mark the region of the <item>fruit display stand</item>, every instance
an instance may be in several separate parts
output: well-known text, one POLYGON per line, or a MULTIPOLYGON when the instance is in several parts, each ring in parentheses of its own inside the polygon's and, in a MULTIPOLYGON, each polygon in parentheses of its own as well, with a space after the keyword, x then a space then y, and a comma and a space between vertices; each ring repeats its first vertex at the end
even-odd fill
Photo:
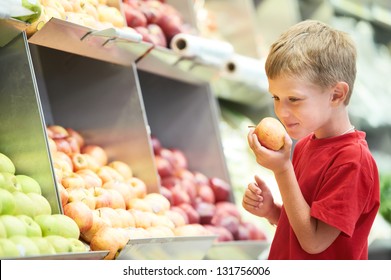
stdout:
POLYGON ((251 241, 231 241, 215 243, 208 251, 204 259, 215 260, 224 260, 228 259, 241 260, 253 260, 258 259, 268 250, 270 246, 270 242, 266 241, 257 240, 251 241))
POLYGON ((155 238, 151 238, 137 239, 129 241, 127 246, 120 252, 116 259, 121 260, 188 260, 200 260, 204 259, 206 254, 210 248, 216 236, 177 236, 179 237, 155 238))
MULTIPOLYGON (((45 163, 50 183, 45 184, 50 190, 45 194, 58 213, 62 211, 55 185, 45 130, 46 125, 57 124, 73 128, 81 132, 87 141, 101 146, 107 151, 109 158, 122 160, 132 166, 135 174, 147 184, 149 192, 159 192, 159 180, 153 158, 150 133, 157 136, 165 146, 181 149, 189 159, 189 169, 230 181, 225 162, 218 125, 219 109, 214 93, 210 87, 209 81, 217 77, 220 69, 196 58, 185 58, 168 49, 160 48, 144 42, 139 42, 137 38, 130 38, 114 29, 109 29, 97 32, 86 27, 52 18, 45 26, 28 39, 24 33, 17 35, 22 39, 14 40, 6 46, 19 41, 17 56, 23 55, 23 59, 14 61, 15 55, 3 48, 0 56, 4 66, 24 62, 16 71, 10 71, 9 76, 3 75, 5 84, 12 88, 21 87, 20 78, 22 73, 27 77, 28 89, 22 91, 24 106, 18 106, 11 116, 22 110, 25 115, 22 120, 34 121, 34 127, 38 130, 32 139, 40 139, 40 149, 26 144, 25 137, 17 135, 23 146, 23 153, 34 151, 42 157, 35 157, 34 168, 40 167, 36 162, 45 163), (25 92, 31 92, 30 97, 26 99, 25 92), (31 104, 37 104, 31 114, 31 104)), ((215 237, 194 237, 187 238, 147 239, 133 240, 124 248, 120 258, 138 258, 142 259, 174 257, 189 259, 200 259, 204 258, 215 237), (149 248, 146 252, 156 251, 161 253, 141 255, 133 253, 140 247, 149 248)), ((10 127, 1 126, 9 130, 23 126, 13 121, 10 127)), ((74 254, 74 259, 95 257, 74 254)), ((1 104, 12 104, 12 99, 4 99, 1 104)), ((105 255, 98 252, 96 257, 105 255)), ((1 69, 5 74, 9 69, 1 69)), ((5 111, 10 112, 12 106, 5 111)), ((231 193, 230 201, 234 201, 231 193)))

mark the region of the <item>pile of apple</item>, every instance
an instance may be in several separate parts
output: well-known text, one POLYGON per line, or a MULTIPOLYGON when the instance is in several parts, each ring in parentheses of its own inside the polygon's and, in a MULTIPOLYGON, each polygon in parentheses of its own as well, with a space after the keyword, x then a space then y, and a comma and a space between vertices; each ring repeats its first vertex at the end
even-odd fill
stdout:
POLYGON ((171 205, 171 210, 182 214, 186 218, 186 223, 193 224, 200 224, 209 231, 218 236, 217 241, 250 240, 265 240, 266 236, 262 229, 261 229, 254 224, 243 219, 236 204, 231 201, 231 186, 225 181, 216 177, 209 178, 200 172, 193 172, 188 169, 188 162, 186 157, 181 150, 173 148, 170 149, 162 146, 161 142, 156 137, 152 137, 152 143, 157 169, 161 179, 161 192, 169 201, 171 205))
POLYGON ((52 214, 52 210, 50 205, 46 198, 42 195, 41 187, 35 179, 29 176, 21 174, 15 174, 16 170, 15 166, 9 157, 4 154, 0 153, 0 258, 11 258, 58 254, 58 253, 81 252, 85 252, 88 250, 84 243, 79 240, 80 231, 77 225, 73 220, 66 216, 61 214, 52 214))
POLYGON ((27 33, 31 35, 38 30, 42 28, 45 23, 49 21, 52 17, 68 21, 77 24, 85 26, 95 30, 100 30, 112 27, 116 27, 121 29, 125 29, 136 32, 132 29, 127 27, 125 19, 120 10, 114 5, 109 5, 114 1, 108 0, 40 0, 41 8, 41 17, 28 28, 27 33))
POLYGON ((184 21, 181 14, 173 6, 168 4, 163 0, 123 0, 124 15, 128 26, 134 29, 143 36, 143 40, 159 46, 168 47, 172 38, 177 34, 182 33, 194 33, 195 31, 187 24, 184 21))
POLYGON ((49 146, 57 185, 61 198, 64 214, 72 218, 79 227, 81 239, 88 243, 91 250, 110 250, 105 259, 114 259, 117 255, 131 239, 180 236, 187 235, 211 235, 202 225, 189 225, 182 215, 170 209, 171 205, 168 199, 160 193, 147 193, 146 183, 134 176, 130 166, 124 162, 118 160, 110 161, 104 149, 100 146, 86 143, 80 133, 70 128, 65 128, 59 125, 47 126, 49 146))

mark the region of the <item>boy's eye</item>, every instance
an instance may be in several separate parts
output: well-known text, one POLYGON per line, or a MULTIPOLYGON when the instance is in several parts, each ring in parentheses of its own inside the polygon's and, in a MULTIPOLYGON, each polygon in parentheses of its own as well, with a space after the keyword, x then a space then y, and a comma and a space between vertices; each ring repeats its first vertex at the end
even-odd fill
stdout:
POLYGON ((277 100, 275 101, 279 100, 279 97, 275 96, 272 96, 272 99, 277 100))
POLYGON ((299 101, 299 98, 291 97, 289 99, 290 102, 294 102, 299 101))

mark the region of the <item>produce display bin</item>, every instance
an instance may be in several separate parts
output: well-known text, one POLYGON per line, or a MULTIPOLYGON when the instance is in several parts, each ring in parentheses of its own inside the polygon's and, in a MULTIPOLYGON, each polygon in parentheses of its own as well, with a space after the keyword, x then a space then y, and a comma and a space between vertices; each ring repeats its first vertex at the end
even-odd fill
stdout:
POLYGON ((11 34, 15 37, 0 49, 0 151, 11 159, 16 167, 16 173, 30 176, 39 182, 42 190, 42 194, 46 197, 50 204, 52 209, 52 213, 61 213, 60 204, 58 198, 57 189, 54 184, 54 173, 51 164, 43 114, 34 71, 26 36, 25 33, 21 32, 15 36, 15 29, 11 26, 12 31, 11 33, 1 24, 0 37, 2 37, 4 33, 11 34))
POLYGON ((148 192, 158 192, 158 179, 152 152, 148 130, 146 123, 144 108, 136 77, 136 73, 133 64, 129 67, 97 60, 40 46, 34 46, 32 50, 34 65, 37 76, 39 92, 42 100, 44 116, 47 124, 56 124, 66 127, 70 127, 80 132, 85 138, 86 143, 98 145, 105 149, 108 155, 109 161, 120 160, 130 165, 135 176, 144 181, 148 188, 148 192))
POLYGON ((213 242, 216 236, 194 236, 189 237, 185 236, 177 236, 179 237, 155 238, 147 238, 130 240, 126 246, 120 252, 116 259, 121 260, 202 260, 205 256, 213 242))
POLYGON ((43 255, 27 257, 21 257, 16 259, 19 260, 102 260, 108 255, 109 251, 88 251, 90 252, 80 253, 61 253, 53 255, 43 255))
POLYGON ((208 83, 194 83, 184 82, 180 80, 161 76, 146 71, 138 70, 138 76, 147 116, 147 120, 151 130, 151 134, 156 136, 161 142, 164 147, 181 149, 189 161, 189 170, 202 172, 209 177, 218 177, 230 183, 230 179, 225 162, 218 123, 219 115, 219 111, 216 98, 212 93, 208 83))
POLYGON ((258 259, 268 250, 270 246, 270 242, 266 241, 249 241, 234 241, 220 242, 216 242, 211 246, 206 255, 204 259, 213 260, 253 260, 258 259))

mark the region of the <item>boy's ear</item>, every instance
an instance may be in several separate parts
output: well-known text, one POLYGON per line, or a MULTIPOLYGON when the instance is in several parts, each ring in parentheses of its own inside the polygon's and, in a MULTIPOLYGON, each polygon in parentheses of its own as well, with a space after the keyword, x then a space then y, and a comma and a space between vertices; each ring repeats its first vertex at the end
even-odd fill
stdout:
POLYGON ((345 100, 349 91, 349 85, 345 82, 339 82, 334 86, 332 94, 331 98, 332 97, 331 101, 336 104, 343 103, 345 100))

